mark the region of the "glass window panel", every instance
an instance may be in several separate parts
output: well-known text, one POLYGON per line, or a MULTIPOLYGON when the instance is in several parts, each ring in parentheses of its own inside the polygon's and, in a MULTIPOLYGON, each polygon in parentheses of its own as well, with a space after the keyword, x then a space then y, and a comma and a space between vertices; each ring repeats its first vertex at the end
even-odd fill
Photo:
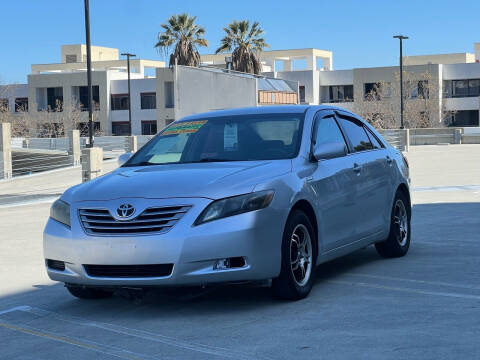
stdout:
POLYGON ((368 137, 361 123, 358 123, 351 120, 340 117, 339 119, 342 126, 353 147, 353 151, 356 152, 373 149, 373 146, 368 137))

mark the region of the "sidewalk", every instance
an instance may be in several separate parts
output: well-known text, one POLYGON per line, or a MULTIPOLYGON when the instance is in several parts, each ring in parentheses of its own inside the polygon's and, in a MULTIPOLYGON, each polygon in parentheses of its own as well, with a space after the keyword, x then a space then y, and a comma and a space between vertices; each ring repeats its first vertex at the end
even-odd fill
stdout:
MULTIPOLYGON (((35 202, 42 199, 47 200, 56 198, 62 194, 66 189, 81 182, 81 166, 64 168, 41 173, 13 178, 6 180, 0 180, 0 206, 5 205, 9 205, 28 202, 35 202)), ((104 173, 107 173, 117 168, 117 160, 104 161, 104 173)))

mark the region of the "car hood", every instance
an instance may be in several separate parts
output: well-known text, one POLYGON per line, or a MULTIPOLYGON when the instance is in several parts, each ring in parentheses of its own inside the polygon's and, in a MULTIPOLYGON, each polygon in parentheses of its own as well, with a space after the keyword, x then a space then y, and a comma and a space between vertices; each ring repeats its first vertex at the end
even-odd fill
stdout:
POLYGON ((291 171, 291 160, 270 160, 268 161, 259 161, 175 164, 139 167, 121 167, 110 173, 83 184, 75 186, 66 191, 62 198, 66 201, 71 202, 91 200, 104 200, 139 197, 144 198, 162 198, 199 197, 215 199, 251 192, 256 185, 291 171))

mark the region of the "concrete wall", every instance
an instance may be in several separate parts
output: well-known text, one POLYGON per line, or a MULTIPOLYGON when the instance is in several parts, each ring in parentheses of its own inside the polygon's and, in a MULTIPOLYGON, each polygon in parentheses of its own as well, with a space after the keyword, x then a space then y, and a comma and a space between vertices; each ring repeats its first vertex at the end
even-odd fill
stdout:
POLYGON ((449 54, 437 54, 427 55, 407 56, 403 56, 403 61, 404 65, 414 65, 437 64, 448 64, 467 63, 471 63, 475 62, 475 54, 469 53, 451 53, 449 54))
POLYGON ((471 79, 476 79, 480 78, 480 63, 470 63, 466 64, 447 64, 442 66, 442 76, 443 80, 448 80, 471 79))
MULTIPOLYGON (((66 55, 77 55, 77 62, 86 62, 86 56, 87 50, 85 44, 77 44, 73 45, 61 45, 61 62, 66 64, 66 55)), ((91 53, 92 61, 118 60, 119 56, 119 51, 115 48, 104 47, 98 46, 91 46, 91 53)))
POLYGON ((157 69, 157 113, 159 126, 158 130, 162 129, 166 124, 167 115, 170 114, 171 109, 165 109, 164 94, 164 81, 174 81, 174 107, 173 111, 175 120, 192 114, 216 110, 257 105, 257 83, 255 78, 237 74, 211 71, 206 69, 181 66, 177 66, 172 70, 157 69))

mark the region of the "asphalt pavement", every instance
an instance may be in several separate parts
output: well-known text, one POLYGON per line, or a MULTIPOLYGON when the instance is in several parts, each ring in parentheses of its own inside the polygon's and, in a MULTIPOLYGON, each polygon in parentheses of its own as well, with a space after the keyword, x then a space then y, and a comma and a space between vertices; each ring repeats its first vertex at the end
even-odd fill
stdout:
POLYGON ((413 179, 412 245, 407 256, 397 259, 381 259, 372 246, 320 266, 317 270, 315 285, 309 298, 295 302, 273 300, 266 284, 251 284, 198 288, 157 289, 138 297, 115 296, 111 299, 96 301, 78 300, 69 295, 62 285, 49 280, 44 270, 42 251, 41 233, 48 216, 50 199, 28 199, 37 203, 18 203, 0 206, 0 359, 293 359, 480 359, 480 191, 479 162, 480 146, 453 148, 464 161, 456 160, 446 147, 415 147, 409 155, 413 179), (452 161, 436 173, 431 162, 446 159, 452 161))

